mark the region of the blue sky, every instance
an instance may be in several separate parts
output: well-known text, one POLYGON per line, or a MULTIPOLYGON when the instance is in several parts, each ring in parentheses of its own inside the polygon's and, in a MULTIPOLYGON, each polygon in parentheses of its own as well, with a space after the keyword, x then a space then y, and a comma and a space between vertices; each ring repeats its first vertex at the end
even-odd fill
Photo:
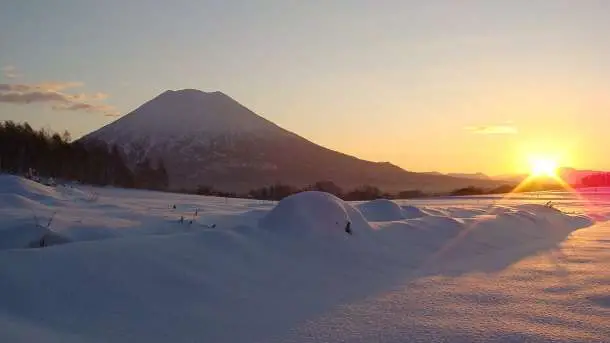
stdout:
POLYGON ((390 1, 339 0, 331 1, 169 1, 7 0, 0 3, 0 65, 5 92, 30 91, 49 91, 71 96, 67 99, 30 102, 0 96, 0 120, 27 121, 38 127, 47 126, 55 130, 67 129, 77 137, 118 118, 107 114, 125 114, 167 89, 197 88, 206 91, 221 90, 261 115, 319 144, 367 159, 393 162, 407 169, 499 173, 524 170, 529 155, 551 156, 576 167, 610 169, 610 161, 603 158, 609 138, 605 132, 610 125, 610 36, 610 1, 560 1, 390 1))

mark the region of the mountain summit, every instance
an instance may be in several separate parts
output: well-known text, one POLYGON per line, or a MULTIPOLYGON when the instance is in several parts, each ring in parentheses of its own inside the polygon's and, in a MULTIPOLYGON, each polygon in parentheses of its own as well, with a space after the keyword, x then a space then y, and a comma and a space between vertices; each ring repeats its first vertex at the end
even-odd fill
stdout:
POLYGON ((99 140, 116 145, 123 150, 132 164, 145 158, 153 160, 163 159, 168 170, 171 189, 194 189, 200 185, 209 185, 222 190, 240 192, 280 182, 300 187, 322 180, 330 180, 347 189, 369 184, 377 186, 387 191, 414 189, 429 191, 445 191, 469 185, 487 187, 496 186, 495 182, 409 172, 387 162, 381 163, 366 161, 322 147, 280 127, 253 112, 222 92, 204 92, 192 89, 174 91, 168 90, 119 119, 82 138, 83 141, 99 140))
POLYGON ((168 90, 142 105, 135 110, 116 121, 89 135, 87 137, 119 144, 128 144, 148 138, 166 139, 180 137, 187 135, 204 133, 208 135, 250 133, 264 133, 272 131, 282 131, 279 127, 256 114, 221 92, 205 92, 193 89, 186 89, 177 91, 168 90))

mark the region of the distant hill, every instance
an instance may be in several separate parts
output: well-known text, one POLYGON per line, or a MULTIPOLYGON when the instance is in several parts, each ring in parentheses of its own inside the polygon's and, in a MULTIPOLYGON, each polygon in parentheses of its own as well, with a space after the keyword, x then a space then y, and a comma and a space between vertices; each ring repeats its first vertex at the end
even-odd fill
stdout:
POLYGON ((519 183, 526 179, 529 176, 526 174, 504 174, 502 175, 490 176, 490 179, 498 181, 503 181, 515 183, 519 183))
POLYGON ((424 174, 433 175, 439 175, 452 177, 457 178, 465 179, 484 180, 493 180, 489 176, 483 173, 450 173, 444 174, 439 172, 433 171, 431 172, 424 172, 424 174))
POLYGON ((570 184, 575 185, 579 184, 582 179, 587 176, 598 173, 602 173, 604 171, 584 170, 580 170, 572 168, 565 167, 558 170, 558 175, 566 182, 570 184))
POLYGON ((491 178, 487 175, 483 173, 449 173, 448 176, 463 178, 472 179, 487 180, 491 180, 491 178))
POLYGON ((98 140, 117 145, 124 151, 132 165, 147 158, 153 161, 162 159, 168 171, 171 189, 194 189, 199 185, 209 185, 221 190, 240 192, 276 183, 283 183, 301 187, 323 180, 333 181, 345 189, 351 189, 368 183, 390 192, 414 189, 430 192, 447 191, 466 186, 495 188, 499 183, 489 179, 427 174, 410 172, 388 162, 373 162, 360 159, 320 146, 278 126, 253 112, 222 92, 204 92, 192 89, 176 91, 166 91, 123 117, 83 137, 84 142, 98 140))
MULTIPOLYGON (((581 179, 589 175, 603 172, 605 171, 585 170, 581 170, 573 168, 567 167, 562 167, 557 170, 557 175, 561 177, 562 180, 569 184, 573 185, 577 185, 580 183, 581 179)), ((491 178, 494 180, 505 180, 515 182, 520 182, 524 180, 528 177, 528 174, 508 174, 504 175, 494 176, 491 178)))

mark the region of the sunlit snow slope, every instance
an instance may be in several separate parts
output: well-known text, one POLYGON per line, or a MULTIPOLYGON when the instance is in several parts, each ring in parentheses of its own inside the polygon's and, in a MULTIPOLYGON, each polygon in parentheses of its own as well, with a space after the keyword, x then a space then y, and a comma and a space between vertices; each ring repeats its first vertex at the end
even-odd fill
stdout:
POLYGON ((326 193, 306 192, 285 199, 278 204, 271 202, 216 198, 145 191, 79 186, 48 187, 13 176, 0 175, 0 342, 421 342, 436 341, 459 342, 519 341, 538 342, 610 342, 610 278, 607 270, 610 262, 610 229, 605 223, 610 207, 603 193, 591 193, 583 199, 564 193, 540 193, 504 201, 497 197, 445 198, 415 201, 380 201, 348 203, 326 193), (542 205, 550 199, 556 204, 554 209, 542 205))

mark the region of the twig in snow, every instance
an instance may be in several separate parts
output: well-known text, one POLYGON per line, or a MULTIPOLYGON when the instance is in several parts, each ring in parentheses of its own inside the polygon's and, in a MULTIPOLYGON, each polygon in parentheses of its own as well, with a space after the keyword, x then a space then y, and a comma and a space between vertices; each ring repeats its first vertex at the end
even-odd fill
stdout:
MULTIPOLYGON (((50 227, 56 214, 57 214, 57 211, 53 212, 53 214, 49 217, 48 221, 45 226, 40 224, 39 218, 38 217, 33 209, 29 209, 32 211, 34 219, 35 225, 36 227, 51 231, 53 231, 50 227)), ((47 234, 45 233, 40 239, 38 243, 39 248, 40 247, 46 247, 47 245, 45 238, 46 238, 47 234)))
POLYGON ((55 216, 57 213, 57 211, 53 212, 53 213, 49 218, 47 223, 46 226, 41 225, 38 217, 33 209, 29 209, 32 211, 35 224, 36 227, 42 228, 49 229, 55 216))

